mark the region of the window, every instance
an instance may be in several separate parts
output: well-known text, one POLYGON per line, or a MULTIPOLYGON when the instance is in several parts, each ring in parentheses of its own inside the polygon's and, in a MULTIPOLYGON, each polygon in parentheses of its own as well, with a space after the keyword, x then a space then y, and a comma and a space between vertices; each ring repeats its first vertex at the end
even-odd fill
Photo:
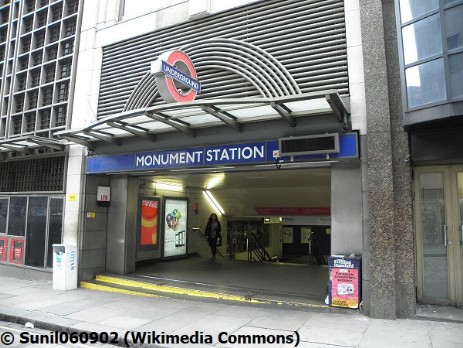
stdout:
POLYGON ((460 48, 463 48, 463 6, 456 6, 445 10, 445 36, 447 39, 447 49, 452 50, 460 48))
POLYGON ((18 76, 18 82, 17 87, 18 85, 18 91, 21 91, 25 89, 26 85, 26 75, 24 74, 18 76))
POLYGON ((77 12, 78 10, 79 3, 78 0, 73 0, 68 2, 68 13, 69 15, 77 12))
POLYGON ((64 36, 66 37, 74 35, 76 30, 76 23, 72 21, 72 22, 70 21, 65 24, 65 34, 64 36))
POLYGON ((71 68, 71 62, 67 61, 65 62, 63 62, 61 68, 61 78, 66 78, 70 76, 71 68))
POLYGON ((52 103, 53 92, 53 88, 51 87, 49 87, 45 89, 43 93, 43 105, 48 105, 52 103))
POLYGON ((49 217, 49 229, 48 244, 47 267, 51 268, 53 259, 53 252, 52 245, 61 243, 62 234, 63 208, 63 198, 50 198, 49 217))
POLYGON ((24 103, 24 96, 22 95, 15 97, 16 101, 16 107, 15 111, 18 112, 19 112, 23 111, 24 103))
POLYGON ((407 90, 408 106, 411 108, 422 105, 446 99, 444 64, 442 59, 438 59, 426 63, 411 67, 406 69, 406 80, 407 90))
POLYGON ((401 16, 402 23, 404 23, 428 13, 438 9, 439 5, 439 0, 400 0, 401 16))
POLYGON ((399 0, 400 10, 404 70, 408 109, 418 108, 432 105, 445 103, 463 97, 463 88, 461 83, 463 76, 462 66, 463 40, 463 3, 459 0, 399 0))
POLYGON ((45 246, 46 236, 46 227, 47 213, 48 197, 29 197, 27 220, 26 247, 25 262, 26 265, 36 267, 44 267, 45 246))
POLYGON ((63 106, 61 106, 56 109, 56 125, 57 127, 62 126, 66 124, 66 108, 63 106))
POLYGON ((37 91, 33 91, 29 96, 29 109, 33 109, 37 107, 38 97, 38 93, 37 91))
POLYGON ((28 57, 22 57, 18 59, 19 63, 19 70, 23 70, 27 69, 28 65, 28 57))
POLYGON ((36 40, 35 47, 38 48, 43 46, 45 41, 45 32, 41 32, 41 33, 36 34, 36 40))
POLYGON ((23 236, 25 235, 26 221, 27 197, 15 197, 10 198, 9 214, 8 225, 8 235, 23 236))
POLYGON ((55 67, 53 66, 49 67, 48 66, 45 70, 45 82, 48 83, 53 81, 54 79, 55 71, 55 67))
POLYGON ((5 233, 6 233, 7 224, 8 208, 8 200, 7 198, 3 198, 1 199, 0 200, 0 234, 5 233))
POLYGON ((56 27, 51 28, 50 31, 50 42, 54 42, 58 40, 59 38, 59 29, 61 28, 54 26, 56 27))
POLYGON ((24 25, 24 32, 28 32, 32 31, 33 27, 33 22, 32 18, 27 18, 29 19, 25 19, 23 23, 24 25))
POLYGON ((40 71, 36 70, 31 73, 31 87, 35 87, 39 85, 40 81, 40 71))
POLYGON ((20 134, 21 132, 22 125, 22 121, 20 116, 16 116, 11 118, 12 122, 13 130, 13 134, 20 134))
POLYGON ((72 41, 68 41, 64 43, 63 44, 63 54, 65 55, 72 54, 73 52, 73 43, 72 41))
POLYGON ((67 83, 63 83, 59 85, 58 94, 58 102, 62 102, 67 100, 69 91, 69 87, 67 83))
POLYGON ((61 243, 62 239, 63 219, 63 207, 64 199, 61 197, 41 195, 43 196, 4 196, 0 198, 0 233, 6 233, 10 236, 16 236, 25 237, 26 244, 25 259, 24 263, 28 266, 41 268, 52 267, 53 253, 52 245, 61 243))
POLYGON ((39 114, 40 116, 40 128, 42 129, 46 129, 50 127, 50 123, 51 111, 48 109, 44 110, 41 110, 39 114))
POLYGON ((451 98, 463 97, 463 53, 459 53, 461 54, 456 54, 449 56, 449 66, 450 88, 451 98))
POLYGON ((46 13, 42 13, 37 16, 37 23, 39 27, 41 27, 45 25, 46 25, 47 17, 47 13, 45 12, 46 13))
POLYGON ((57 57, 58 48, 56 46, 52 46, 54 47, 47 48, 48 61, 56 59, 57 57))
POLYGON ((438 14, 437 14, 412 24, 411 24, 403 28, 402 32, 404 49, 405 64, 409 64, 442 53, 441 30, 440 20, 438 14))
POLYGON ((25 116, 26 128, 26 132, 33 132, 35 128, 35 115, 33 114, 28 114, 25 116))

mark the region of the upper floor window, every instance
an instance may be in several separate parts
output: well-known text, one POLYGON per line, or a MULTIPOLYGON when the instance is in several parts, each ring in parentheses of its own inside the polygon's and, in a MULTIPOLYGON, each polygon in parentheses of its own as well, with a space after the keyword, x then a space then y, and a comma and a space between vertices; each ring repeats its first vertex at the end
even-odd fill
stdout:
POLYGON ((463 98, 463 90, 461 83, 463 76, 463 0, 399 0, 400 12, 405 82, 406 86, 408 110, 451 101, 463 98))

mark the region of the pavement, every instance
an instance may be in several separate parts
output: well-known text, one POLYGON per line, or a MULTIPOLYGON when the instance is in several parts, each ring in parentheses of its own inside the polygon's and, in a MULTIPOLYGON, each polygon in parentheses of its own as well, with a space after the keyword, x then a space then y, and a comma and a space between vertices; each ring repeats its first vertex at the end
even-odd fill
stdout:
MULTIPOLYGON (((28 326, 67 333, 68 337, 80 337, 91 343, 88 339, 98 337, 100 342, 122 346, 127 343, 132 346, 163 347, 339 347, 462 347, 463 337, 463 310, 449 307, 419 306, 417 317, 410 319, 386 320, 370 318, 356 310, 317 306, 279 306, 275 303, 269 304, 184 296, 158 295, 151 293, 140 294, 100 291, 81 287, 71 290, 55 290, 52 282, 25 280, 0 276, 0 320, 28 326)), ((76 344, 64 344, 55 339, 52 346, 76 347, 76 344)), ((7 347, 4 341, 1 346, 7 347)), ((4 331, 0 336, 3 340, 4 331)))

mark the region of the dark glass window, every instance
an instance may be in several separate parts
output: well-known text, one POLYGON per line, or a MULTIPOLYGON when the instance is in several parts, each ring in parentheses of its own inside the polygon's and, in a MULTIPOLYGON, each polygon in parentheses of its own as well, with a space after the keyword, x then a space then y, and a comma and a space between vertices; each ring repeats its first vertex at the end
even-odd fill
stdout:
POLYGON ((0 199, 0 234, 2 233, 6 233, 8 208, 8 199, 4 198, 5 199, 0 199))
POLYGON ((51 113, 49 109, 45 109, 47 110, 41 110, 40 113, 40 127, 41 129, 45 129, 50 127, 50 121, 51 113))
POLYGON ((47 267, 52 267, 53 255, 52 244, 61 244, 63 221, 63 198, 51 198, 50 202, 49 215, 49 231, 48 244, 47 263, 47 267))
POLYGON ((59 102, 66 101, 68 97, 69 91, 69 87, 67 83, 63 83, 58 86, 58 100, 59 102))
POLYGON ((447 49, 450 50, 459 48, 463 47, 463 6, 457 6, 452 8, 445 10, 445 34, 447 41, 447 49))
POLYGON ((9 216, 8 223, 8 234, 10 235, 21 236, 25 236, 26 221, 27 197, 11 197, 10 200, 9 216))
POLYGON ((65 55, 72 54, 73 52, 73 43, 72 41, 68 41, 63 44, 63 54, 65 55))
POLYGON ((451 98, 463 97, 463 83, 462 85, 463 77, 463 53, 458 54, 449 55, 449 65, 450 87, 451 98))
POLYGON ((55 67, 53 66, 49 67, 47 67, 45 71, 45 81, 46 83, 51 82, 54 80, 55 71, 55 67))
POLYGON ((63 106, 61 106, 56 109, 56 119, 55 126, 57 127, 62 126, 66 124, 66 108, 63 106))
POLYGON ((28 114, 25 116, 26 128, 26 132, 33 132, 35 128, 35 114, 28 114))
POLYGON ((44 267, 45 246, 46 236, 47 207, 48 203, 48 197, 30 197, 29 200, 27 226, 25 264, 30 266, 39 267, 44 267))
POLYGON ((61 78, 66 78, 70 76, 71 68, 71 63, 69 62, 63 62, 62 66, 61 67, 61 78))

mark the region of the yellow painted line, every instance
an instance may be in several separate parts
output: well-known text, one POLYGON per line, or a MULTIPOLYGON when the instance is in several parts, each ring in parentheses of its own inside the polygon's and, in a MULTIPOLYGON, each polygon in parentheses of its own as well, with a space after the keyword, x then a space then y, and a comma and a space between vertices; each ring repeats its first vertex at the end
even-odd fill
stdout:
POLYGON ((322 308, 330 308, 326 305, 311 304, 295 302, 289 302, 276 300, 253 298, 251 299, 241 296, 227 294, 214 292, 209 292, 201 290, 189 289, 142 282, 126 279, 97 275, 96 277, 96 281, 134 288, 179 295, 185 295, 194 297, 218 299, 232 301, 251 303, 258 303, 284 305, 290 305, 299 307, 322 308))
POLYGON ((80 287, 93 290, 97 290, 107 292, 126 294, 132 295, 143 296, 148 297, 159 298, 162 296, 146 293, 145 293, 134 291, 124 289, 120 289, 107 286, 90 283, 81 281, 80 283, 80 287))

